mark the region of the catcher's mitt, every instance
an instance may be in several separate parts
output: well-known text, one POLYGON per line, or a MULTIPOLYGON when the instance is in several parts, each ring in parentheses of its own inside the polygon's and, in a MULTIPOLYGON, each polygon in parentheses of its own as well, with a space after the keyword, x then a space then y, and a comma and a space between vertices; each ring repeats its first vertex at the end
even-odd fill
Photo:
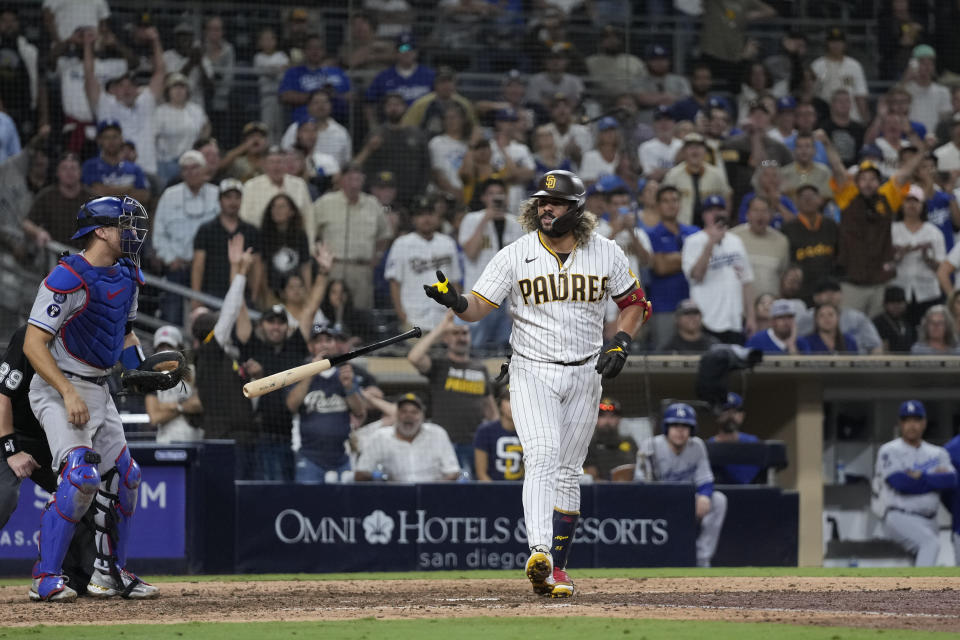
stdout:
POLYGON ((187 371, 187 365, 183 354, 177 351, 169 350, 155 353, 144 360, 137 369, 125 370, 121 375, 121 380, 125 391, 132 393, 145 393, 169 389, 179 384, 187 371))

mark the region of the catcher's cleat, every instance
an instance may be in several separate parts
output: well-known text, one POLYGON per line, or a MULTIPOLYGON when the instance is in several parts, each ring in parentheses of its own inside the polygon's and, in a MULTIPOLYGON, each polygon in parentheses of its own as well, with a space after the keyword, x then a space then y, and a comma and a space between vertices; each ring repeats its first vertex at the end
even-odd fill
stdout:
POLYGON ((535 593, 542 595, 548 595, 553 591, 552 579, 553 567, 552 558, 548 550, 544 547, 537 547, 531 550, 531 554, 526 564, 526 574, 532 585, 535 593))
POLYGON ((78 596, 76 591, 66 585, 66 577, 62 575, 48 575, 39 576, 33 580, 29 595, 30 599, 37 602, 68 602, 76 600, 78 596))
POLYGON ((554 598, 564 598, 574 596, 574 584, 565 571, 559 568, 554 568, 552 578, 553 587, 549 595, 554 598))
POLYGON ((141 580, 131 572, 123 568, 119 572, 122 584, 118 585, 117 578, 96 568, 87 587, 87 595, 96 598, 107 598, 117 596, 130 599, 152 599, 159 595, 158 588, 141 580))

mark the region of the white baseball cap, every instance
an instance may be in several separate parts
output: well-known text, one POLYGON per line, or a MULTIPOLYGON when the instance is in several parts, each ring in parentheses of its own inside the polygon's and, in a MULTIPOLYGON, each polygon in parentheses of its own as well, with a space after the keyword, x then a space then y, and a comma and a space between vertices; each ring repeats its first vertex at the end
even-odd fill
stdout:
POLYGON ((206 167, 207 163, 203 154, 196 150, 190 149, 192 150, 185 151, 180 157, 178 161, 179 166, 183 167, 191 165, 197 165, 201 167, 206 167))
POLYGON ((177 327, 170 325, 159 328, 155 333, 153 339, 153 344, 155 348, 159 345, 164 344, 177 348, 181 347, 183 343, 183 339, 181 331, 177 327))
POLYGON ((917 200, 922 203, 926 202, 926 198, 924 190, 920 185, 912 184, 909 188, 905 198, 913 198, 917 200))

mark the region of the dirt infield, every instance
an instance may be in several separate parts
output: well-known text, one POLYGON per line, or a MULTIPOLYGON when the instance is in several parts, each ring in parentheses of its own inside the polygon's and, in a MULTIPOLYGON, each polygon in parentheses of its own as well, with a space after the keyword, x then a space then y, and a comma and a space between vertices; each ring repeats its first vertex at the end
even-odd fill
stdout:
POLYGON ((40 604, 27 601, 28 585, 0 588, 0 604, 7 625, 105 624, 139 622, 344 620, 354 618, 427 618, 481 616, 585 616, 773 622, 816 625, 960 632, 960 578, 814 578, 782 577, 760 578, 687 578, 587 579, 577 581, 577 596, 566 601, 535 597, 524 580, 460 580, 189 582, 161 583, 161 598, 153 602, 80 600, 69 604, 40 604))

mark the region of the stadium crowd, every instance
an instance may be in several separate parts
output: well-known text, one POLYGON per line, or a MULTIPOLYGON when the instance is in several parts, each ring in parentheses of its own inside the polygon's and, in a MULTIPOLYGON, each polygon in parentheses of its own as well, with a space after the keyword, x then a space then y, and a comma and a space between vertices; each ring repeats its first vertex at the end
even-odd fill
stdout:
POLYGON ((960 266, 960 212, 955 193, 960 185, 960 58, 948 36, 919 27, 937 16, 915 16, 905 2, 883 2, 902 31, 881 49, 881 77, 896 82, 883 95, 870 95, 863 66, 848 54, 845 31, 833 25, 823 34, 785 33, 778 51, 764 51, 746 35, 747 24, 776 16, 764 2, 704 2, 698 56, 684 76, 673 71, 674 51, 656 40, 628 48, 623 25, 632 11, 627 0, 600 2, 441 0, 442 30, 419 36, 410 3, 367 0, 341 24, 342 42, 306 8, 286 10, 281 26, 260 29, 252 57, 239 54, 222 17, 203 11, 162 32, 147 13, 120 29, 105 0, 43 0, 44 33, 37 43, 26 40, 15 9, 0 10, 0 248, 27 265, 41 265, 48 241, 70 244, 77 208, 92 196, 130 194, 148 205, 152 222, 144 270, 225 301, 219 313, 167 291, 141 301, 140 310, 168 324, 157 332, 154 347, 193 348, 196 372, 190 384, 147 398, 146 409, 161 441, 232 437, 241 445, 240 477, 315 482, 350 471, 355 479, 454 479, 470 468, 479 480, 520 478, 520 453, 508 406, 478 355, 505 353, 511 318, 504 307, 473 326, 462 326, 421 291, 439 269, 467 291, 496 252, 522 234, 515 213, 540 176, 552 169, 574 170, 586 183, 587 208, 600 218, 600 232, 624 248, 655 309, 636 350, 663 353, 700 353, 719 343, 745 344, 772 353, 959 353, 960 307, 952 276, 960 266), (241 395, 241 383, 366 343, 395 321, 395 327, 421 326, 426 334, 407 357, 429 383, 429 401, 408 393, 389 402, 369 371, 348 364, 252 403, 241 395), (256 73, 259 118, 236 122, 239 69, 256 73), (497 78, 497 87, 478 99, 459 92, 464 69, 497 78), (587 25, 587 34, 567 30, 574 18, 587 25), (428 65, 423 49, 445 51, 428 65), (480 42, 484 51, 465 57, 460 54, 480 42))

